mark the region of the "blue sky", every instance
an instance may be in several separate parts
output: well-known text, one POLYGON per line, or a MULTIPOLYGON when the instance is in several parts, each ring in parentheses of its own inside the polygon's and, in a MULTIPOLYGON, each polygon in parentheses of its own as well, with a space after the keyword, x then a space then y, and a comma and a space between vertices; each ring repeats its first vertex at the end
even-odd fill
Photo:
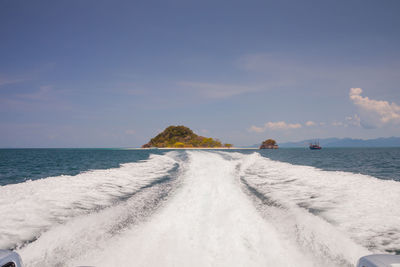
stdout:
POLYGON ((275 138, 278 142, 293 141, 312 138, 338 137, 367 138, 400 136, 400 2, 396 0, 280 1, 104 1, 100 0, 36 1, 0 0, 0 147, 138 147, 169 125, 186 125, 202 135, 213 137, 238 145, 252 145, 268 138, 275 138))

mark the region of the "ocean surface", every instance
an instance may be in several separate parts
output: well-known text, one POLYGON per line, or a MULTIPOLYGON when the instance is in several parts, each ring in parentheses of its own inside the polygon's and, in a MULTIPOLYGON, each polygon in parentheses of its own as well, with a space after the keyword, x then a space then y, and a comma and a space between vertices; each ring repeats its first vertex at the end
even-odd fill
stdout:
POLYGON ((110 149, 0 149, 0 249, 12 249, 20 253, 26 266, 295 266, 353 266, 359 257, 372 253, 400 254, 400 148, 328 148, 317 151, 296 148, 272 150, 136 150, 110 149))

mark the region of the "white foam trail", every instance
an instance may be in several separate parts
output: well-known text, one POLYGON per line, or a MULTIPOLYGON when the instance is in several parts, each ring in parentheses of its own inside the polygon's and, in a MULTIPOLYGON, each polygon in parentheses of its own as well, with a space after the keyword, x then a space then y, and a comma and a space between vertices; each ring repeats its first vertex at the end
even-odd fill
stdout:
POLYGON ((33 240, 49 229, 76 216, 88 213, 114 204, 119 199, 134 193, 142 187, 168 174, 176 162, 171 155, 151 155, 149 159, 142 162, 122 164, 120 168, 90 171, 73 176, 63 176, 53 177, 12 185, 0 186, 0 212, 2 216, 0 223, 0 248, 18 247, 27 241, 33 240))
POLYGON ((187 171, 184 175, 182 187, 160 212, 151 218, 149 222, 131 230, 119 237, 109 241, 106 249, 91 252, 85 257, 75 260, 73 264, 85 264, 99 266, 313 266, 312 260, 303 254, 288 240, 282 236, 261 217, 248 197, 241 191, 238 177, 235 173, 237 162, 226 160, 216 153, 202 152, 188 152, 190 156, 187 171))
MULTIPOLYGON (((126 192, 120 193, 120 184, 135 189, 137 184, 146 185, 168 172, 176 161, 169 156, 154 156, 150 160, 118 168, 130 173, 129 177, 121 178, 112 171, 103 174, 99 179, 117 185, 113 190, 99 190, 91 201, 86 200, 84 192, 72 190, 71 198, 92 208, 96 200, 105 202, 108 207, 97 212, 83 213, 61 224, 53 222, 62 211, 75 203, 68 198, 50 194, 48 208, 52 213, 52 220, 45 217, 52 225, 35 241, 24 247, 20 252, 27 266, 75 266, 82 265, 109 266, 353 266, 358 257, 369 253, 366 247, 379 251, 399 248, 400 216, 399 203, 400 183, 380 180, 368 176, 342 172, 329 172, 306 166, 300 166, 269 160, 256 153, 249 155, 237 153, 190 151, 188 159, 179 164, 181 172, 177 173, 179 187, 172 183, 157 184, 115 205, 107 205, 126 192), (169 187, 178 188, 159 209, 152 209, 169 187), (52 197, 59 205, 54 206, 52 197), (136 178, 130 178, 133 172, 136 178), (110 174, 116 178, 108 178, 110 174)), ((75 181, 73 176, 64 181, 51 186, 47 183, 38 184, 35 190, 48 186, 54 190, 61 186, 65 187, 64 193, 76 187, 68 185, 75 181)), ((92 176, 83 184, 86 191, 92 188, 103 188, 100 182, 94 182, 96 176, 92 176)), ((27 225, 28 231, 34 231, 33 224, 40 221, 31 220, 27 225)), ((24 225, 20 223, 15 232, 25 231, 24 225)), ((39 210, 36 204, 24 204, 39 210)), ((36 197, 31 197, 31 201, 37 201, 36 197)))
MULTIPOLYGON (((332 250, 333 245, 345 246, 348 253, 351 245, 346 245, 339 241, 339 236, 346 236, 374 252, 399 251, 400 247, 400 195, 400 182, 381 180, 370 176, 345 172, 325 171, 312 167, 304 166, 298 166, 287 163, 279 162, 264 158, 257 153, 248 156, 236 155, 243 158, 242 176, 250 185, 273 201, 285 207, 292 216, 296 214, 300 224, 307 228, 301 221, 310 220, 312 227, 305 231, 311 231, 311 229, 325 224, 329 228, 321 231, 329 233, 325 241, 334 240, 326 246, 332 250), (321 218, 324 222, 312 222, 312 218, 321 218), (339 235, 336 230, 341 231, 339 235)), ((353 259, 358 254, 354 251, 353 259)), ((307 239, 306 235, 302 235, 307 239)))

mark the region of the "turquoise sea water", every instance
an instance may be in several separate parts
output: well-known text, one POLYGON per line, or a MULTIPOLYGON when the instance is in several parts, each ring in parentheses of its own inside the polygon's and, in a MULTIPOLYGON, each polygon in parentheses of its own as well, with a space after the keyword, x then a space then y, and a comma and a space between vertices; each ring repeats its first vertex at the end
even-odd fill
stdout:
POLYGON ((400 148, 325 148, 319 151, 286 148, 275 150, 134 150, 112 149, 0 149, 0 213, 4 215, 0 221, 0 249, 13 249, 20 253, 26 266, 316 266, 353 266, 359 257, 373 253, 400 254, 400 148))
MULTIPOLYGON (((67 175, 75 175, 81 172, 90 170, 114 168, 119 166, 119 164, 147 159, 150 154, 162 154, 167 152, 164 150, 135 150, 113 149, 0 149, 0 185, 23 182, 27 180, 33 180, 52 176, 67 175)), ((263 156, 274 160, 286 162, 298 165, 302 165, 313 166, 325 170, 346 171, 356 173, 361 173, 383 179, 392 179, 400 182, 400 148, 326 148, 319 151, 312 151, 308 149, 298 148, 284 148, 276 150, 228 150, 231 152, 237 152, 246 154, 259 153, 263 156)))
POLYGON ((304 165, 316 167, 324 170, 335 171, 343 171, 355 173, 359 173, 373 176, 382 179, 390 179, 400 181, 400 147, 394 148, 325 148, 321 150, 312 150, 300 148, 292 148, 273 150, 266 150, 259 152, 264 156, 276 160, 290 163, 298 165, 304 165))
POLYGON ((75 175, 89 170, 115 168, 124 163, 137 161, 147 159, 152 152, 145 150, 98 149, 0 149, 0 185, 23 182, 27 180, 34 180, 51 176, 68 175, 75 175))

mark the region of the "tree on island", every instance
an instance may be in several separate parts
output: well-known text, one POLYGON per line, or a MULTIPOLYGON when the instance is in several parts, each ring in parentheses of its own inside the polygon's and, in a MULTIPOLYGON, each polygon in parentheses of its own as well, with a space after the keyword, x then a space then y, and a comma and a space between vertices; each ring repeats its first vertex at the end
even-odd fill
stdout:
POLYGON ((174 147, 179 148, 184 148, 184 146, 185 144, 181 142, 176 142, 174 145, 174 147))
POLYGON ((228 147, 232 147, 232 144, 226 144, 223 146, 221 142, 217 139, 210 138, 199 136, 193 132, 190 128, 183 126, 169 126, 161 133, 160 133, 155 137, 151 139, 148 143, 143 145, 142 148, 158 147, 159 148, 193 148, 200 147, 205 148, 228 147))
POLYGON ((263 142, 262 143, 259 149, 277 149, 278 147, 278 146, 275 140, 272 139, 268 139, 263 142))

